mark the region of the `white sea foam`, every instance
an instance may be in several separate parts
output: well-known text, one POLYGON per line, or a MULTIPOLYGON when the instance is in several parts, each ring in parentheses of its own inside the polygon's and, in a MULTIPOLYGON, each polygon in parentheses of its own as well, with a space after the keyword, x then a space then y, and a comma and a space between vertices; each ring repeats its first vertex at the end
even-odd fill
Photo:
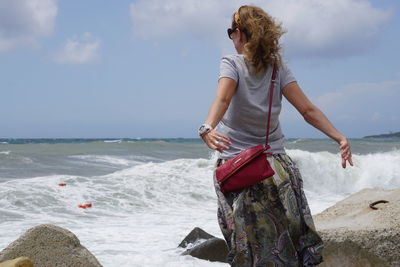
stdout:
POLYGON ((105 155, 73 155, 75 156, 70 156, 70 158, 79 159, 83 160, 87 162, 91 162, 102 163, 120 166, 124 167, 135 165, 142 162, 136 160, 128 159, 125 157, 121 157, 105 155))
POLYGON ((73 231, 86 247, 93 252, 104 266, 152 266, 156 265, 177 266, 224 266, 218 263, 212 264, 189 257, 178 256, 181 251, 176 247, 188 232, 198 225, 214 235, 221 236, 216 220, 216 202, 211 179, 213 162, 205 159, 196 159, 192 160, 180 159, 161 163, 146 163, 107 175, 94 177, 50 176, 8 181, 0 184, 0 201, 1 213, 8 216, 0 219, 0 232, 7 233, 0 238, 0 247, 4 247, 30 227, 42 223, 54 223, 73 231), (94 207, 84 210, 76 207, 81 203, 92 203, 94 207), (66 182, 66 187, 57 186, 58 182, 66 182), (155 259, 154 252, 159 256, 155 259))
POLYGON ((0 151, 0 155, 9 155, 11 152, 12 151, 0 151))
POLYGON ((363 155, 353 155, 354 166, 352 168, 348 163, 346 169, 341 168, 341 159, 339 154, 334 154, 327 152, 321 152, 313 153, 300 150, 289 150, 288 152, 301 170, 305 186, 309 191, 338 194, 347 194, 356 192, 364 188, 376 188, 387 189, 400 187, 400 164, 398 164, 400 160, 400 150, 396 150, 388 152, 363 155))
POLYGON ((105 143, 120 143, 123 141, 121 139, 118 139, 114 140, 104 140, 105 143))
POLYGON ((353 155, 354 166, 352 167, 347 164, 346 170, 342 168, 340 154, 335 154, 327 152, 308 152, 300 150, 287 150, 288 153, 296 163, 300 170, 304 181, 304 186, 311 210, 314 214, 318 213, 349 195, 365 188, 393 189, 400 187, 400 164, 397 163, 400 161, 400 151, 396 150, 388 152, 363 155, 353 155))
POLYGON ((300 139, 291 140, 290 142, 294 144, 306 141, 308 140, 306 139, 298 138, 300 139))

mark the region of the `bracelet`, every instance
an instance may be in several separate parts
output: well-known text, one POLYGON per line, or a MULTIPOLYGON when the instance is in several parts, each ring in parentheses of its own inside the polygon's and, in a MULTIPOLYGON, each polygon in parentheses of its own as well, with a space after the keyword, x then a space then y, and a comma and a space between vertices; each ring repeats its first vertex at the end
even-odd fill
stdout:
POLYGON ((212 129, 213 128, 209 125, 207 124, 203 124, 199 127, 198 131, 198 135, 201 137, 205 134, 211 131, 212 129))

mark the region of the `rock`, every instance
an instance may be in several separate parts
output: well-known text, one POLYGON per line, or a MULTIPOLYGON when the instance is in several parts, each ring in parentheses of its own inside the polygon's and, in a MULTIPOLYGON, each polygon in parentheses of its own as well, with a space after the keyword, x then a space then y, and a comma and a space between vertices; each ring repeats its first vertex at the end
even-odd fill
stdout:
POLYGON ((178 247, 186 248, 189 244, 193 244, 197 241, 202 239, 206 239, 205 240, 215 237, 210 234, 206 232, 200 228, 199 227, 195 227, 183 240, 179 245, 178 247))
POLYGON ((324 263, 320 266, 400 266, 400 189, 392 190, 365 189, 352 195, 313 217, 317 229, 325 243, 324 256, 324 263), (375 205, 377 211, 369 207, 370 204, 379 200, 385 200, 390 202, 375 205))
POLYGON ((54 225, 48 224, 43 224, 34 227, 28 230, 21 236, 6 248, 0 252, 0 262, 23 256, 29 257, 32 261, 35 267, 73 266, 92 267, 97 267, 102 266, 94 256, 84 247, 80 243, 77 237, 70 231, 54 225))
MULTIPOLYGON (((324 255, 324 262, 318 266, 327 267, 333 266, 348 267, 375 267, 396 266, 400 267, 400 189, 390 190, 365 189, 352 195, 313 217, 317 229, 325 243, 324 255), (385 200, 390 202, 375 204, 376 210, 371 208, 369 204, 381 200, 385 200)), ((195 228, 188 236, 191 236, 185 242, 183 247, 189 247, 182 255, 190 255, 202 259, 225 262, 228 251, 225 241, 210 235, 199 228, 195 228), (191 242, 191 246, 187 245, 191 242)))
POLYGON ((34 267, 34 266, 31 260, 27 257, 18 257, 20 258, 15 258, 17 259, 10 260, 0 263, 0 267, 34 267))
POLYGON ((228 249, 225 240, 224 240, 220 238, 213 237, 189 249, 182 253, 182 255, 190 255, 197 258, 212 261, 227 262, 226 257, 227 259, 228 249))
POLYGON ((200 228, 196 227, 188 234, 180 244, 179 247, 188 248, 187 250, 182 253, 182 255, 190 255, 194 257, 206 260, 212 261, 227 262, 226 259, 228 253, 228 249, 225 240, 220 238, 217 238, 209 234, 200 228))

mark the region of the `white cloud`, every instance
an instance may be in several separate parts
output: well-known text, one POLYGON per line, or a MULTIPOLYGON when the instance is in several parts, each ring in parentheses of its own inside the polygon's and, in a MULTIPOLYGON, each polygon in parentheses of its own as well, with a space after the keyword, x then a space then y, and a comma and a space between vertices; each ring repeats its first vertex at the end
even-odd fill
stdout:
POLYGON ((4 0, 0 0, 0 51, 7 51, 19 46, 26 45, 34 45, 39 37, 48 35, 53 31, 58 9, 57 4, 57 0, 14 0, 10 1, 4 0))
POLYGON ((390 11, 386 11, 375 8, 366 0, 340 0, 330 1, 308 0, 298 1, 289 0, 285 1, 272 1, 271 9, 271 13, 275 13, 282 22, 288 33, 283 39, 287 46, 290 54, 295 55, 299 54, 303 56, 326 56, 330 57, 345 56, 364 51, 371 47, 371 43, 374 43, 379 33, 379 29, 388 21, 392 14, 390 11))
POLYGON ((85 64, 95 62, 99 57, 98 52, 100 45, 100 40, 94 37, 90 33, 86 33, 79 37, 73 37, 72 39, 68 39, 65 44, 62 50, 55 55, 54 58, 55 61, 60 63, 79 64, 85 64))
POLYGON ((206 37, 210 34, 217 38, 217 32, 212 28, 216 27, 219 28, 228 26, 223 22, 228 22, 226 10, 230 10, 231 3, 224 10, 222 3, 228 1, 202 0, 204 1, 182 0, 140 0, 130 5, 130 14, 135 33, 145 38, 171 37, 175 38, 177 35, 189 33, 201 37, 206 37))
POLYGON ((400 112, 398 101, 400 98, 400 81, 385 81, 387 82, 373 83, 358 83, 345 86, 333 92, 327 93, 315 98, 314 103, 331 117, 336 119, 353 121, 356 120, 369 121, 373 123, 380 121, 395 121, 399 119, 398 115, 400 112))
MULTIPOLYGON (((370 48, 372 43, 377 37, 380 29, 391 16, 391 12, 373 7, 368 0, 337 0, 333 1, 307 0, 253 0, 252 3, 261 7, 282 22, 284 27, 288 31, 282 40, 285 44, 286 52, 291 56, 315 56, 322 57, 345 56, 361 52, 370 48)), ((225 30, 229 25, 232 13, 241 5, 247 4, 243 1, 235 0, 204 0, 200 1, 186 0, 139 0, 130 5, 130 12, 134 33, 144 38, 160 39, 192 36, 216 43, 224 48, 228 43, 225 30)))

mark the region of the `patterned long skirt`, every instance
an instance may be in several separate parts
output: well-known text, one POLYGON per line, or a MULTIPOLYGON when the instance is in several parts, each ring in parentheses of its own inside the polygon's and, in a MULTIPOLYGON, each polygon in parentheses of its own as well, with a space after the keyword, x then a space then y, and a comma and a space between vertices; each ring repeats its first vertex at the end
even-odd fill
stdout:
MULTIPOLYGON (((267 155, 268 160, 275 172, 275 175, 259 183, 237 191, 226 193, 222 193, 214 175, 214 183, 218 201, 218 222, 229 249, 227 260, 231 266, 240 267, 291 266, 314 266, 322 262, 322 255, 323 243, 316 231, 314 224, 303 189, 303 182, 299 170, 289 156, 284 154, 267 155)), ((222 164, 225 160, 218 159, 216 166, 222 164)))

